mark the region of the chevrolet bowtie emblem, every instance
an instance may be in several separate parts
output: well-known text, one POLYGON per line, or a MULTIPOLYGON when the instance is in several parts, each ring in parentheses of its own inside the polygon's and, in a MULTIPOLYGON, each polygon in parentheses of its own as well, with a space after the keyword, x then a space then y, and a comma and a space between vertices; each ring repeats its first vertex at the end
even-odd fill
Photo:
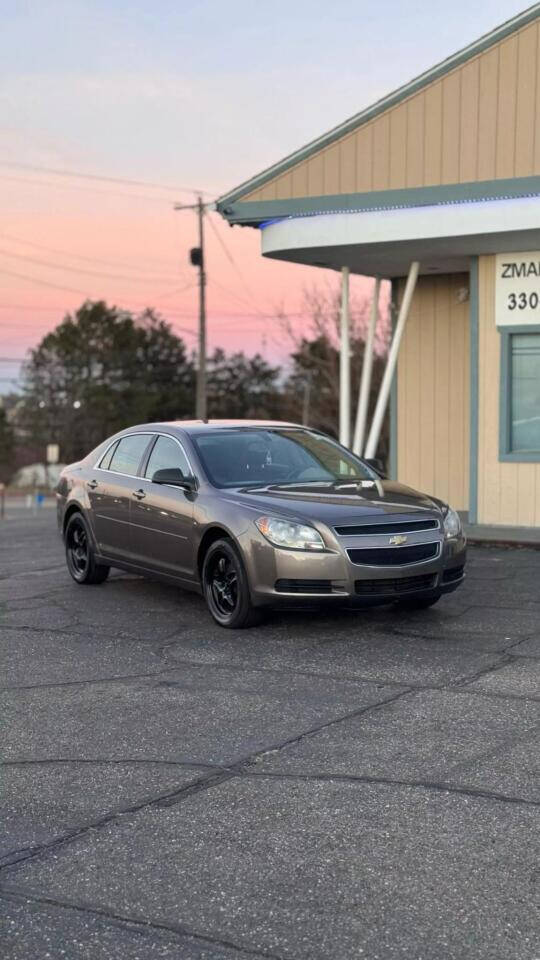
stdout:
POLYGON ((407 542, 407 536, 403 535, 392 536, 389 540, 389 544, 398 546, 407 542))

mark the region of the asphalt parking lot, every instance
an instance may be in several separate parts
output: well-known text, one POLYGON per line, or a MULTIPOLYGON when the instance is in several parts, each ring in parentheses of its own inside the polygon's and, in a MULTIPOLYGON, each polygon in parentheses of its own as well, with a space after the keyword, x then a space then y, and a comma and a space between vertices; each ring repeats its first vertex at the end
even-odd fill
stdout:
POLYGON ((533 960, 540 956, 540 551, 471 548, 466 586, 431 610, 407 614, 388 607, 363 612, 275 614, 262 627, 233 634, 213 625, 199 597, 116 572, 104 586, 78 588, 67 575, 51 509, 34 518, 19 509, 0 524, 0 615, 2 674, 2 841, 0 879, 3 955, 8 960, 63 958, 70 960, 231 960, 239 958, 413 960, 533 960))

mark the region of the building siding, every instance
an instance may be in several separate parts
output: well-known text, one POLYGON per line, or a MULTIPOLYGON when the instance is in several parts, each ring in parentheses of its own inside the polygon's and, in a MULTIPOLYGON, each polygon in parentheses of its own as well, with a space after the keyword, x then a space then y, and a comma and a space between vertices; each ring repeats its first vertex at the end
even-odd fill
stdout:
POLYGON ((357 129, 263 186, 241 198, 246 201, 293 198, 487 180, 540 174, 540 66, 539 51, 540 23, 536 20, 357 129))
POLYGON ((500 335, 495 324, 495 256, 484 256, 479 258, 479 371, 478 386, 479 394, 478 425, 478 522, 488 524, 540 526, 540 463, 499 462, 499 389, 500 367, 500 335))
MULTIPOLYGON (((468 274, 457 274, 451 276, 421 277, 418 282, 402 341, 398 365, 397 428, 397 476, 400 481, 441 498, 459 510, 468 510, 470 393, 469 303, 457 300, 460 289, 468 285, 468 274)), ((398 297, 404 287, 400 283, 398 297)))

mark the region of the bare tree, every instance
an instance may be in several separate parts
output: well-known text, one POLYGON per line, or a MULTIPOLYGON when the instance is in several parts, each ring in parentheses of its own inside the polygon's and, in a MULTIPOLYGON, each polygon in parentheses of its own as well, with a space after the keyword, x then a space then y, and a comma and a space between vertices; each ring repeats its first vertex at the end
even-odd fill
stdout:
MULTIPOLYGON (((296 420, 302 419, 307 423, 334 435, 338 433, 339 397, 339 355, 340 291, 337 285, 328 284, 305 290, 304 297, 303 322, 282 313, 279 317, 283 331, 292 346, 292 368, 285 385, 284 395, 285 415, 296 420)), ((351 372, 352 398, 351 421, 354 421, 371 302, 369 296, 351 297, 350 311, 351 329, 351 372)), ((381 297, 375 342, 375 351, 370 398, 369 417, 373 412, 383 371, 389 336, 388 290, 384 290, 381 297)), ((378 454, 385 459, 388 451, 388 423, 384 424, 378 454)))

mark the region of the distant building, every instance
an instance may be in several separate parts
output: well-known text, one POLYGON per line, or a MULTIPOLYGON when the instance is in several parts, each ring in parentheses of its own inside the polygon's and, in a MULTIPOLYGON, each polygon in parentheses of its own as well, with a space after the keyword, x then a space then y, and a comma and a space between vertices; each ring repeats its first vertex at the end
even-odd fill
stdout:
POLYGON ((16 473, 12 481, 12 487, 20 489, 25 489, 37 487, 44 487, 48 489, 53 489, 57 484, 61 470, 64 468, 65 464, 51 464, 47 466, 41 463, 35 463, 20 468, 16 473))
POLYGON ((259 227, 264 256, 391 279, 396 308, 402 301, 406 276, 414 292, 408 316, 402 311, 403 331, 391 396, 391 471, 400 481, 433 493, 467 513, 471 522, 499 525, 540 526, 540 3, 219 199, 218 209, 230 223, 259 227), (414 286, 414 263, 419 262, 419 278, 414 286))

